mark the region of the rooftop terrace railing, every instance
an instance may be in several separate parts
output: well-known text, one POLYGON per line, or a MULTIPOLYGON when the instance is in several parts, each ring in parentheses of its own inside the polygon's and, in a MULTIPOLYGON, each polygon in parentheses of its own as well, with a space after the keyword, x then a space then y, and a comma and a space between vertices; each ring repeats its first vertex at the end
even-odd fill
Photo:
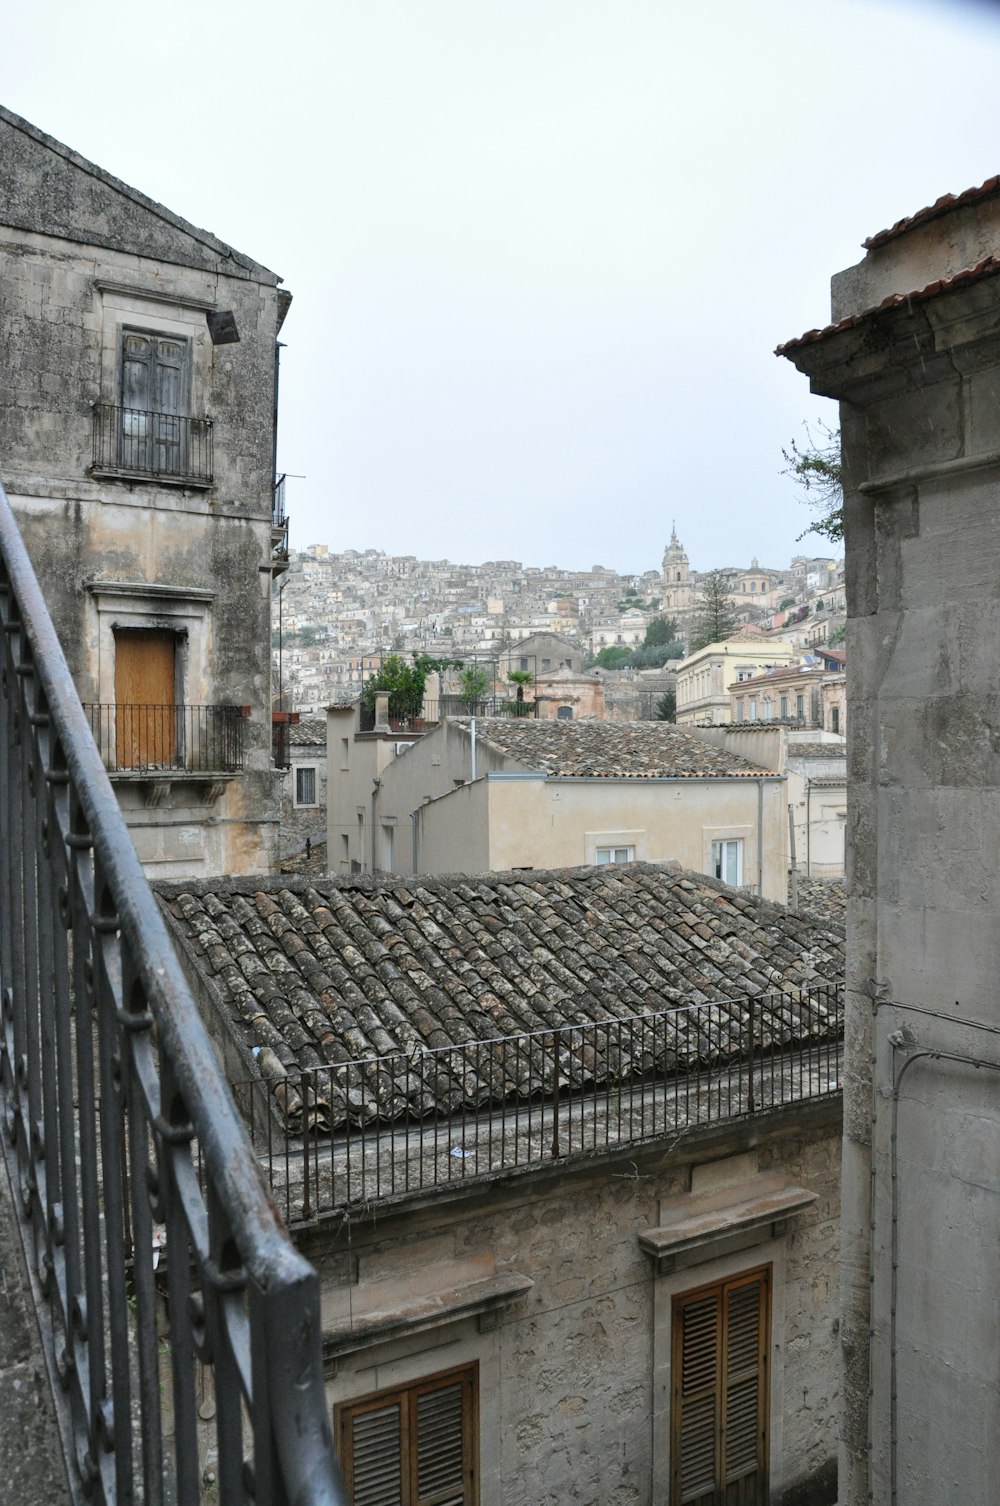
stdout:
POLYGON ((200 1503, 207 1458, 214 1476, 211 1500, 347 1506, 335 1465, 321 1369, 318 1279, 296 1252, 278 1216, 122 820, 6 497, 0 490, 0 1140, 9 1159, 19 1212, 44 1296, 40 1317, 66 1429, 67 1460, 88 1498, 100 1503, 200 1503), (203 1420, 215 1409, 210 1439, 203 1420))
POLYGON ((288 1070, 267 1047, 257 1055, 261 1079, 235 1089, 277 1201, 290 1222, 584 1155, 604 1154, 835 1094, 841 1090, 843 987, 827 984, 812 989, 682 1006, 667 1011, 294 1071, 288 1070))

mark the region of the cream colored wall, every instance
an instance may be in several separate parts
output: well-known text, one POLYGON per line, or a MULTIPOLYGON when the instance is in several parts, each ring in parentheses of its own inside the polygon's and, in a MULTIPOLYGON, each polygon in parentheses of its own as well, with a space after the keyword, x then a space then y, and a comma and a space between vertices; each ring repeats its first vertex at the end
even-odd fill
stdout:
POLYGON ((722 725, 731 722, 731 710, 728 686, 737 679, 740 672, 763 673, 766 667, 790 663, 795 657, 795 651, 791 645, 770 640, 759 643, 753 640, 738 640, 709 644, 677 665, 677 724, 684 725, 703 720, 722 725))
MULTIPOLYGON (((420 869, 429 873, 467 870, 474 842, 477 860, 497 872, 520 867, 547 869, 595 863, 597 847, 632 846, 636 861, 676 861, 695 872, 710 873, 712 841, 733 838, 743 840, 743 884, 758 885, 758 780, 615 781, 501 777, 477 781, 474 800, 464 788, 426 806, 421 813, 420 869), (476 824, 488 821, 488 846, 484 846, 476 824)), ((763 780, 763 897, 784 902, 786 891, 785 782, 779 779, 763 780)))

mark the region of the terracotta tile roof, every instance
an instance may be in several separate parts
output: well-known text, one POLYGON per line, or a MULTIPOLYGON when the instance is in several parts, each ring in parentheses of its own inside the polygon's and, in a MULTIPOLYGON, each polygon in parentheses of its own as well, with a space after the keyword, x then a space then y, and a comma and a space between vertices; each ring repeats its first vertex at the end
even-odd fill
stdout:
POLYGON ((805 345, 816 343, 860 324, 876 315, 898 307, 926 302, 939 295, 980 281, 1000 273, 1000 258, 988 256, 972 267, 958 272, 947 278, 939 279, 918 290, 890 295, 878 304, 848 316, 837 323, 808 331, 799 337, 783 343, 776 348, 775 355, 786 356, 805 345))
POLYGON ((800 876, 798 878, 798 913, 820 925, 832 928, 843 929, 846 923, 846 886, 844 880, 822 880, 800 876))
POLYGON ((291 745, 317 747, 325 748, 327 737, 326 722, 325 718, 309 718, 290 725, 288 741, 291 745))
POLYGON ((846 746, 843 742, 839 743, 834 743, 819 741, 809 742, 805 741, 789 741, 787 752, 788 758, 818 759, 846 758, 846 746))
POLYGON ((642 778, 756 777, 769 772, 745 759, 721 749, 676 726, 662 722, 614 722, 584 718, 569 720, 522 718, 495 718, 477 722, 477 738, 529 769, 538 770, 550 777, 642 778))
MULTIPOLYGON (((826 1008, 813 1002, 806 1027, 801 1003, 803 990, 843 980, 844 933, 699 875, 653 864, 595 868, 382 880, 224 879, 154 885, 179 944, 246 1050, 261 1047, 272 1081, 298 1069, 666 1011, 682 1005, 719 1002, 719 1026, 730 1029, 747 996, 784 991, 780 1012, 760 1004, 766 1032, 776 1040, 825 1031, 826 1008)), ((702 1059, 707 1041, 681 1025, 672 1048, 681 1059, 702 1059)))
POLYGON ((993 176, 980 186, 971 188, 957 195, 946 194, 938 198, 933 204, 897 221, 894 225, 876 233, 862 243, 865 251, 872 251, 910 230, 952 210, 976 203, 997 193, 1000 188, 1000 176, 993 176))

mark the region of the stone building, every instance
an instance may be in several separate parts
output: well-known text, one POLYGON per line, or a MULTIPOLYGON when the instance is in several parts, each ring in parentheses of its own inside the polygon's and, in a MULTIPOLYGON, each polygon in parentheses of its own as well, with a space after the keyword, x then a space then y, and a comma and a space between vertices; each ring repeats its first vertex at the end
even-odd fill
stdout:
POLYGON ((328 852, 331 873, 450 873, 639 861, 673 861, 781 901, 785 898, 787 857, 784 776, 662 722, 616 722, 502 717, 475 720, 450 718, 416 740, 359 731, 353 708, 330 708, 328 742, 338 755, 331 762, 328 789, 328 852))
POLYGON ((677 663, 676 698, 676 720, 679 725, 726 724, 732 719, 730 685, 747 681, 776 667, 790 664, 798 655, 788 644, 744 631, 730 639, 705 645, 677 663))
POLYGON ((283 565, 285 518, 274 513, 277 336, 290 301, 275 274, 116 179, 6 110, 0 111, 0 472, 140 858, 150 875, 270 871, 275 856, 280 786, 271 768, 269 622, 272 570, 283 565))
POLYGON ((301 851, 308 839, 311 845, 325 843, 327 835, 327 767, 326 744, 327 725, 325 716, 304 719, 287 724, 285 755, 288 764, 283 791, 280 836, 280 857, 284 859, 301 851))
POLYGON ((850 718, 847 1097, 845 1106, 842 1319, 845 1391, 841 1500, 846 1506, 994 1501, 1000 1429, 996 1390, 1000 1327, 995 1275, 1000 1232, 1000 1068, 997 975, 1000 968, 1000 866, 997 842, 1000 704, 998 540, 1000 536, 1000 177, 979 188, 942 199, 867 240, 864 260, 833 278, 832 322, 780 348, 810 379, 812 391, 839 400, 845 485, 850 718))
POLYGON ((836 1293, 840 1114, 837 1051, 843 934, 693 875, 639 865, 565 873, 364 882, 241 881, 160 886, 161 901, 258 1142, 275 1194, 302 1248, 320 1268, 327 1393, 349 1489, 381 1487, 420 1469, 421 1496, 458 1506, 563 1506, 570 1501, 655 1506, 728 1499, 788 1506, 828 1506, 836 1500, 836 1293), (754 1071, 755 1097, 745 1099, 747 1028, 753 1016, 759 1038, 785 1043, 754 1071))

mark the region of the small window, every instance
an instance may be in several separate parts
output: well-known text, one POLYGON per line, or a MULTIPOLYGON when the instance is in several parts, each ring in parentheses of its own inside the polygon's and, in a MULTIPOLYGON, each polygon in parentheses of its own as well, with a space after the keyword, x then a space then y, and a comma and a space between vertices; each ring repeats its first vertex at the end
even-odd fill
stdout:
POLYGON ((551 662, 550 658, 542 658, 542 670, 548 670, 551 666, 551 662))
POLYGON ((735 887, 742 883, 742 839, 724 839, 712 842, 711 852, 712 872, 716 878, 735 887))
POLYGON ((300 806, 313 806, 317 804, 316 793, 316 771, 315 767, 302 766, 295 769, 295 805, 300 806))
POLYGON ((557 708, 557 719, 564 720, 568 720, 573 718, 573 707, 566 705, 557 708))
POLYGON ((840 708, 834 705, 831 709, 831 729, 834 734, 839 734, 840 726, 840 708))
POLYGON ((525 656, 521 656, 519 662, 519 666, 521 670, 527 670, 529 667, 528 658, 525 656))
POLYGON ((385 871, 389 873, 395 873, 395 827, 390 824, 383 824, 383 866, 385 871))
POLYGON ((341 752, 340 767, 343 772, 349 770, 349 761, 350 739, 345 737, 341 739, 341 752))
POLYGON ((782 696, 780 700, 780 716, 782 720, 786 720, 788 717, 788 700, 787 696, 782 696))
POLYGON ((805 718, 804 707, 804 694, 798 694, 796 697, 796 717, 799 722, 804 722, 805 718))
POLYGON ((632 863, 635 859, 635 849, 631 846, 596 847, 595 862, 599 865, 632 863))
POLYGON ((335 1408, 334 1422, 338 1451, 348 1497, 359 1506, 374 1506, 378 1503, 408 1503, 413 1506, 475 1506, 478 1499, 478 1367, 468 1366, 407 1386, 375 1394, 335 1408))

